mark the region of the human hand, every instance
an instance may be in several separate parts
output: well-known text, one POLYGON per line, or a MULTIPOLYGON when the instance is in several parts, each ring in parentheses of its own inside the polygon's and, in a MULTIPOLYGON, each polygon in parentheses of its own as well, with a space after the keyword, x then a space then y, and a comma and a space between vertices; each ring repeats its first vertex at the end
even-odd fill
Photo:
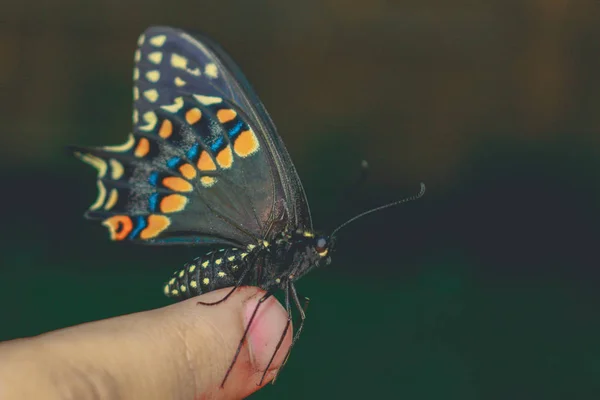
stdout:
POLYGON ((5 399, 200 399, 238 399, 246 397, 268 383, 273 378, 283 362, 291 343, 291 329, 288 329, 286 337, 261 386, 258 384, 287 322, 287 312, 272 296, 262 304, 250 329, 248 338, 223 389, 220 385, 243 334, 246 323, 264 292, 254 287, 239 288, 226 302, 213 306, 196 305, 198 301, 215 302, 229 292, 228 288, 212 292, 163 308, 84 324, 48 333, 35 337, 0 343, 0 398, 5 399))

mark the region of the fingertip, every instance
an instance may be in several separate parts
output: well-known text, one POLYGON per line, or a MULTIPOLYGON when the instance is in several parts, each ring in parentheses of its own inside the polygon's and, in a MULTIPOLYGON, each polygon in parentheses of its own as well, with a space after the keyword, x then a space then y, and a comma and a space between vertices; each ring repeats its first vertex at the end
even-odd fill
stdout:
POLYGON ((267 297, 261 305, 261 300, 266 295, 249 297, 244 306, 244 326, 247 326, 251 323, 248 334, 248 348, 250 359, 256 371, 261 373, 261 377, 266 372, 276 372, 284 362, 292 340, 292 327, 288 312, 284 308, 273 296, 267 297))
POLYGON ((184 337, 190 338, 186 348, 192 350, 195 368, 199 373, 196 377, 196 386, 202 394, 209 394, 218 398, 243 398, 258 390, 272 380, 285 360, 292 340, 292 327, 290 322, 288 328, 288 314, 282 305, 272 296, 266 297, 266 292, 254 287, 241 287, 231 297, 222 303, 211 306, 201 305, 197 301, 208 302, 219 301, 231 288, 220 290, 190 299, 175 306, 174 313, 187 321, 184 337), (248 334, 237 358, 225 382, 223 380, 232 362, 245 330, 249 326, 248 334), (181 306, 186 310, 175 311, 181 306))

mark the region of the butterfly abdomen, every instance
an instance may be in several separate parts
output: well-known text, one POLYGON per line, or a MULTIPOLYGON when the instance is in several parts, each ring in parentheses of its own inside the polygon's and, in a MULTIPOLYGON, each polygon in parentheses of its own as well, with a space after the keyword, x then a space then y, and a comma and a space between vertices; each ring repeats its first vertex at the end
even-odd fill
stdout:
POLYGON ((236 248, 227 248, 209 252, 185 265, 183 269, 175 272, 173 276, 164 286, 163 290, 165 295, 174 299, 181 300, 222 288, 234 286, 238 281, 241 274, 248 260, 249 251, 236 248))

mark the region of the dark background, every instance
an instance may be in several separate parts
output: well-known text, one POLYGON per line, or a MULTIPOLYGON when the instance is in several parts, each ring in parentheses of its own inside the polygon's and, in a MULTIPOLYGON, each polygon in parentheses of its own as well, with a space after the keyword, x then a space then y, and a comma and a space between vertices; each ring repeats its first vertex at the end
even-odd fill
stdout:
POLYGON ((159 24, 206 31, 234 56, 268 108, 296 164, 310 199, 316 227, 327 230, 362 210, 416 193, 422 180, 429 189, 424 199, 360 220, 341 233, 333 264, 304 278, 297 287, 312 300, 305 333, 276 385, 268 387, 252 398, 557 399, 584 399, 600 397, 600 308, 598 247, 600 230, 600 2, 549 0, 510 1, 424 0, 347 2, 336 0, 274 1, 78 1, 2 1, 0 16, 0 196, 1 202, 0 339, 13 339, 88 321, 167 305, 160 286, 179 267, 202 250, 138 247, 110 243, 104 228, 80 217, 96 197, 93 170, 67 155, 64 145, 74 143, 93 145, 122 143, 130 129, 132 63, 137 36, 148 26, 159 24), (363 158, 370 163, 367 183, 354 187, 363 158))

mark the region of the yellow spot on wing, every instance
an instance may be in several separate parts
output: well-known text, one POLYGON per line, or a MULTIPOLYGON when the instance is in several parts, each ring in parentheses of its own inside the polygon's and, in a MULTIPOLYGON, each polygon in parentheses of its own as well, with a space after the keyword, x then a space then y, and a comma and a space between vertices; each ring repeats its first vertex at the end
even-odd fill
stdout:
POLYGON ((162 60, 163 55, 162 53, 157 51, 158 52, 153 52, 148 55, 148 58, 152 63, 156 64, 160 64, 162 60))
POLYGON ((230 146, 227 146, 217 154, 216 159, 218 163, 221 167, 226 169, 231 167, 233 160, 232 152, 230 146))
POLYGON ((165 177, 162 181, 163 186, 177 192, 190 192, 193 190, 193 186, 187 181, 181 178, 177 177, 165 177))
POLYGON ((183 285, 181 285, 180 288, 181 292, 184 293, 186 292, 187 288, 183 285))
POLYGON ((118 199, 118 192, 116 188, 112 188, 111 191, 107 201, 104 207, 105 210, 110 210, 116 203, 118 199))
POLYGON ((208 63, 205 67, 205 73, 208 77, 213 78, 213 79, 218 77, 218 71, 217 66, 213 63, 208 63))
POLYGON ((196 76, 200 76, 201 74, 201 72, 199 68, 194 68, 196 69, 187 69, 187 72, 191 74, 196 76))
POLYGON ((143 34, 141 35, 140 35, 137 42, 138 46, 142 46, 145 40, 145 35, 143 34))
POLYGON ((173 126, 170 120, 166 119, 162 121, 162 123, 158 133, 160 137, 165 139, 169 138, 172 134, 173 130, 173 126))
POLYGON ((240 133, 240 134, 235 140, 233 146, 236 154, 241 157, 246 157, 254 153, 258 150, 259 146, 258 140, 252 130, 248 130, 240 133))
POLYGON ((210 282, 209 278, 204 278, 203 280, 203 284, 206 285, 208 285, 210 282))
POLYGON ((175 85, 179 87, 181 87, 185 85, 186 83, 184 80, 178 77, 177 76, 174 80, 175 85))
POLYGON ((196 265, 192 264, 188 269, 189 273, 193 273, 196 268, 196 265))
POLYGON ((149 81, 154 83, 158 81, 160 78, 160 72, 157 70, 151 70, 146 73, 146 77, 148 80, 149 81))
POLYGON ((124 169, 122 164, 118 161, 114 159, 109 159, 109 164, 111 168, 111 175, 112 179, 116 180, 120 179, 124 172, 124 169))
POLYGON ((149 89, 144 92, 144 96, 145 96, 147 100, 153 103, 157 101, 158 100, 159 94, 157 90, 155 89, 149 89))
POLYGON ((199 102, 204 105, 208 105, 217 104, 222 102, 222 99, 219 97, 211 96, 197 95, 192 96, 199 102))
POLYGON ((156 237, 170 225, 170 219, 165 216, 152 214, 148 216, 147 221, 148 224, 146 228, 141 231, 140 236, 141 239, 150 239, 156 237))
POLYGON ((134 124, 137 124, 139 120, 139 117, 138 110, 134 108, 132 116, 132 120, 134 124))
POLYGON ((190 180, 195 178, 196 176, 196 169, 190 164, 184 164, 178 168, 180 172, 186 179, 190 180))
POLYGON ((171 56, 171 63, 172 67, 185 70, 187 69, 187 65, 188 61, 187 58, 184 57, 175 53, 174 52, 171 56))
POLYGON ((191 283, 190 281, 190 286, 195 289, 196 287, 197 289, 197 285, 196 281, 192 281, 191 283))
POLYGON ((127 235, 132 231, 133 225, 132 221, 130 217, 121 215, 117 215, 109 218, 103 221, 102 225, 106 226, 109 230, 111 240, 121 240, 125 239, 127 235))
POLYGON ((228 261, 233 261, 235 258, 235 256, 230 256, 229 258, 228 256, 228 261))
POLYGON ((139 79, 139 70, 138 68, 134 68, 133 77, 134 81, 135 80, 139 79))
POLYGON ((224 277, 226 276, 225 272, 221 271, 216 274, 220 277, 224 277))
POLYGON ((216 260, 215 259, 215 264, 218 265, 220 265, 222 263, 222 259, 220 258, 216 260))
POLYGON ((222 109, 217 112, 217 117, 219 121, 219 122, 224 123, 228 122, 234 119, 237 115, 237 114, 234 110, 228 109, 222 109))
POLYGON ((173 104, 171 105, 167 105, 161 106, 161 108, 172 113, 176 113, 180 110, 184 103, 182 98, 180 97, 179 97, 175 99, 173 104))
POLYGON ((188 197, 177 194, 172 194, 167 196, 166 196, 161 200, 160 204, 160 208, 161 212, 166 213, 171 213, 180 211, 184 209, 188 201, 188 197))
POLYGON ((128 151, 134 146, 135 142, 134 136, 130 133, 126 142, 120 145, 110 146, 104 146, 103 149, 108 151, 119 152, 123 152, 128 151))
POLYGON ((137 86, 134 86, 133 89, 133 96, 134 100, 138 100, 139 98, 139 90, 137 86))
POLYGON ((106 195, 106 189, 102 181, 98 180, 97 181, 98 195, 96 200, 95 201, 89 208, 91 210, 95 210, 101 207, 104 202, 106 195))
POLYGON ((167 295, 168 297, 169 291, 169 285, 165 285, 163 290, 165 295, 167 295))
POLYGON ((160 47, 165 43, 166 39, 166 35, 158 35, 153 37, 148 41, 152 44, 152 45, 156 47, 160 47))
POLYGON ((173 285, 175 282, 175 278, 172 278, 169 282, 170 285, 173 285))
POLYGON ((200 180, 201 184, 205 187, 209 187, 213 186, 216 182, 216 179, 212 177, 204 176, 200 178, 200 180))
POLYGON ((209 266, 209 261, 207 261, 209 260, 205 261, 201 264, 203 268, 207 268, 208 264, 209 266))
POLYGON ((202 151, 197 163, 197 166, 200 171, 212 171, 216 170, 216 166, 214 162, 210 156, 206 151, 202 151))
POLYGON ((147 123, 146 125, 142 126, 139 127, 140 130, 145 131, 151 131, 155 126, 157 122, 157 118, 155 113, 151 111, 147 111, 149 112, 144 113, 142 117, 147 123))
POLYGON ((139 62, 141 59, 141 53, 139 49, 137 49, 134 54, 134 60, 135 62, 139 62))
POLYGON ((184 276, 185 272, 184 270, 181 270, 178 275, 180 279, 181 278, 184 276))
POLYGON ((107 165, 105 160, 93 155, 76 152, 75 155, 79 158, 84 162, 93 167, 98 171, 98 177, 103 178, 107 171, 107 165))
POLYGON ((171 291, 172 296, 173 295, 176 296, 179 294, 179 291, 175 289, 171 291))
POLYGON ((191 125, 196 123, 200 120, 202 115, 201 111, 197 108, 192 108, 186 112, 185 117, 187 123, 191 125))
POLYGON ((149 152, 150 148, 150 144, 147 138, 140 138, 140 139, 134 153, 135 156, 140 158, 146 156, 149 152))

